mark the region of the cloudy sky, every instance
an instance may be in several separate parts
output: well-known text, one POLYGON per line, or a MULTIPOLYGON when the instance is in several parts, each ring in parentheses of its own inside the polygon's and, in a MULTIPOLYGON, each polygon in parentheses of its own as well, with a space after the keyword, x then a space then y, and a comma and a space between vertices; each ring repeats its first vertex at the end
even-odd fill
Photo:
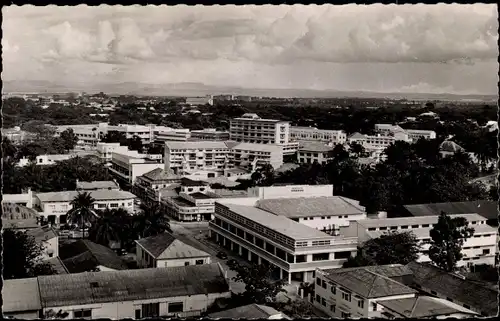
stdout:
POLYGON ((199 82, 208 85, 256 88, 275 88, 361 90, 384 92, 406 92, 476 94, 496 94, 498 78, 498 26, 496 5, 486 4, 468 5, 413 5, 281 6, 224 6, 126 7, 110 6, 44 7, 24 6, 3 7, 3 80, 41 80, 76 86, 130 82, 161 84, 185 82, 199 82))

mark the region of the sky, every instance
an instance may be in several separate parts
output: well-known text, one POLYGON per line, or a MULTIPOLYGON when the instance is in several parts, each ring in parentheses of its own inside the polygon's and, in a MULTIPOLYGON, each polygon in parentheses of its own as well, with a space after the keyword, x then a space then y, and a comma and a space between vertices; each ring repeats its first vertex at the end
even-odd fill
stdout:
POLYGON ((216 86, 237 86, 247 88, 301 89, 419 93, 498 94, 498 22, 496 4, 451 5, 342 5, 326 5, 234 6, 96 6, 57 7, 13 6, 3 7, 2 40, 3 81, 42 81, 81 87, 129 82, 137 82, 156 85, 187 82, 193 82, 216 86))

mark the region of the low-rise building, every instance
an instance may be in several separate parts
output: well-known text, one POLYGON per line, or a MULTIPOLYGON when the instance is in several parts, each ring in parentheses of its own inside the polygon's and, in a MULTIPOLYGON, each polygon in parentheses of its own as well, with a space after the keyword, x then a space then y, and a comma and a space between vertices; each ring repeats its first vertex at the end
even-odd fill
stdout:
POLYGON ((129 150, 127 146, 121 146, 120 143, 107 143, 99 142, 96 146, 96 150, 98 154, 100 159, 109 164, 110 164, 112 159, 112 155, 114 152, 121 153, 125 153, 129 150))
POLYGON ((379 134, 375 135, 366 135, 358 133, 355 133, 347 138, 348 143, 357 143, 361 145, 369 152, 374 149, 380 149, 378 148, 384 149, 395 142, 400 141, 411 142, 411 141, 407 133, 403 132, 397 132, 392 136, 387 136, 379 134))
MULTIPOLYGON (((72 209, 71 201, 81 192, 75 191, 65 191, 61 192, 37 193, 34 197, 34 207, 38 210, 40 215, 51 224, 63 224, 67 223, 67 212, 72 209)), ((135 195, 126 191, 106 190, 96 190, 90 192, 91 197, 95 200, 94 207, 97 210, 103 210, 107 208, 113 209, 122 208, 131 213, 135 213, 134 203, 135 195)))
POLYGON ((209 222, 210 236, 212 240, 251 262, 267 265, 273 268, 273 277, 287 280, 289 284, 293 281, 310 281, 314 276, 315 268, 338 268, 356 251, 357 241, 356 237, 333 236, 292 220, 283 216, 273 214, 255 207, 256 198, 229 198, 231 199, 218 200, 215 205, 215 219, 209 222))
POLYGON ((43 249, 42 252, 41 260, 46 260, 50 258, 57 257, 59 256, 59 237, 52 227, 44 226, 45 227, 40 227, 33 229, 27 230, 27 234, 33 237, 37 244, 41 244, 43 249))
POLYGON ((283 157, 284 153, 283 146, 272 144, 239 143, 231 148, 233 155, 234 166, 241 168, 245 168, 252 172, 255 170, 256 163, 265 164, 270 164, 275 170, 283 165, 283 157))
POLYGON ((420 296, 416 290, 396 280, 408 275, 407 267, 399 265, 347 268, 328 270, 316 270, 314 306, 333 318, 381 318, 386 319, 420 317, 427 318, 435 318, 454 317, 461 318, 475 316, 474 312, 449 302, 444 301, 428 296, 420 296))
POLYGON ((333 147, 323 143, 319 142, 300 142, 300 144, 297 153, 297 160, 299 164, 313 164, 311 163, 325 164, 332 159, 332 155, 333 147))
POLYGON ((191 137, 191 133, 189 129, 169 129, 171 130, 164 131, 160 131, 155 134, 155 137, 154 144, 164 146, 165 142, 174 141, 184 142, 188 141, 191 137))
MULTIPOLYGON (((348 235, 355 235, 358 237, 360 244, 370 239, 377 238, 390 232, 412 232, 422 244, 422 251, 418 261, 421 262, 429 262, 428 252, 430 239, 430 230, 437 224, 439 216, 422 216, 420 217, 388 218, 368 219, 360 220, 350 223, 348 235)), ((464 257, 457 263, 457 266, 465 266, 481 264, 495 265, 495 258, 497 251, 498 234, 496 229, 486 224, 486 218, 476 214, 461 214, 457 215, 449 215, 452 217, 464 217, 468 222, 470 227, 474 228, 474 235, 465 241, 462 248, 462 253, 464 257)))
POLYGON ((153 267, 158 268, 169 267, 173 267, 193 265, 210 264, 211 262, 210 254, 186 244, 175 238, 172 234, 165 232, 165 233, 141 239, 136 241, 136 252, 137 262, 139 267, 153 267))
POLYGON ((157 168, 142 175, 137 177, 133 187, 133 193, 143 199, 159 200, 160 189, 166 188, 174 184, 178 184, 181 180, 181 176, 176 174, 170 169, 157 168))
POLYGON ((28 141, 32 141, 36 136, 36 134, 32 133, 23 130, 18 126, 16 126, 12 128, 3 128, 1 129, 2 135, 3 136, 7 138, 15 145, 19 145, 23 143, 28 141))
POLYGON ((186 104, 191 105, 189 106, 207 105, 213 105, 213 99, 211 95, 208 95, 204 97, 190 97, 186 98, 186 104))
POLYGON ((319 129, 315 127, 310 127, 290 126, 290 139, 293 141, 315 141, 327 143, 339 144, 343 144, 346 142, 347 136, 345 132, 341 130, 327 130, 319 129))
POLYGON ((112 250, 108 247, 86 240, 79 240, 62 246, 61 247, 59 252, 63 265, 65 266, 69 273, 77 273, 97 271, 111 271, 124 270, 128 269, 127 264, 112 250))
POLYGON ((50 311, 68 313, 68 318, 109 319, 140 319, 152 317, 175 317, 182 318, 199 316, 218 299, 231 297, 230 288, 220 264, 206 264, 199 265, 165 268, 157 268, 100 272, 91 272, 72 274, 41 276, 36 278, 5 280, 3 291, 3 313, 15 317, 23 317, 31 319, 41 318, 50 311))
POLYGON ((262 319, 274 320, 281 319, 291 319, 281 312, 271 307, 263 305, 255 304, 251 304, 249 305, 242 306, 235 308, 226 310, 214 313, 209 314, 208 317, 212 319, 262 319))

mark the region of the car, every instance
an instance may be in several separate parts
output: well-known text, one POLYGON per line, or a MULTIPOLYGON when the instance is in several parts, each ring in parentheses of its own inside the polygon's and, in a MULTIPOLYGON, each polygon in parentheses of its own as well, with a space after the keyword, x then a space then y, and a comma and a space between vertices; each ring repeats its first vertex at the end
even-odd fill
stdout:
POLYGON ((219 251, 221 252, 218 252, 216 256, 221 259, 226 260, 227 258, 227 254, 225 252, 219 251))

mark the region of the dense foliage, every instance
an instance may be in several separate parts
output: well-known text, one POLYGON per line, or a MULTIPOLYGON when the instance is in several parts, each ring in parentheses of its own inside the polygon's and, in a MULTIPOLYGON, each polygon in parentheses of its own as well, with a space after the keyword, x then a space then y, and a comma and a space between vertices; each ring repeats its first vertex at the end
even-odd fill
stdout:
POLYGON ((435 265, 446 271, 453 272, 456 268, 457 262, 461 260, 463 256, 461 252, 464 242, 474 234, 474 228, 470 227, 467 221, 464 217, 456 217, 452 218, 442 211, 437 223, 430 231, 431 240, 429 250, 429 258, 433 261, 435 265))
POLYGON ((3 243, 3 279, 9 279, 26 278, 41 275, 57 274, 50 263, 41 261, 41 256, 43 252, 43 245, 36 242, 35 238, 29 235, 25 232, 7 228, 2 231, 3 243))

